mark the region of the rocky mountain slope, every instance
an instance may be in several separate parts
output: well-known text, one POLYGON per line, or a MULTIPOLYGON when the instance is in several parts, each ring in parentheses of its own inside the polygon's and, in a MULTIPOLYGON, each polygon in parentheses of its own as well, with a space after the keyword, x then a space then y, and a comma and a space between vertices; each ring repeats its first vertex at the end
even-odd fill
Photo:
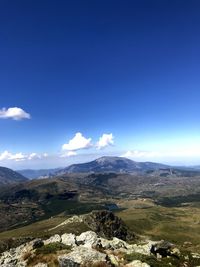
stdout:
POLYGON ((17 172, 5 167, 0 167, 0 186, 6 185, 13 184, 21 182, 24 182, 28 180, 28 179, 24 177, 24 176, 17 172))
POLYGON ((140 171, 155 170, 168 167, 167 165, 157 163, 147 162, 136 162, 126 158, 120 157, 102 157, 100 158, 90 162, 79 164, 74 164, 57 172, 57 176, 58 175, 65 173, 88 173, 92 172, 99 173, 106 172, 127 173, 135 172, 140 171))

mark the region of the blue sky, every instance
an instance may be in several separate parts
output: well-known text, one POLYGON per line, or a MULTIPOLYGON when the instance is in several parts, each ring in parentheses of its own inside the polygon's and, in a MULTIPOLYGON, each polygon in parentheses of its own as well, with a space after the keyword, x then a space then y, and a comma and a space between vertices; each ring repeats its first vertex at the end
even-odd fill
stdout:
POLYGON ((16 168, 41 168, 63 166, 76 162, 86 161, 102 155, 124 155, 139 161, 149 160, 177 164, 200 164, 200 121, 199 117, 200 81, 200 4, 198 0, 184 1, 170 0, 129 0, 54 1, 48 0, 21 1, 0 1, 0 165, 16 168), (69 144, 70 140, 75 140, 72 147, 62 145, 69 144), (79 138, 73 139, 78 134, 79 138))

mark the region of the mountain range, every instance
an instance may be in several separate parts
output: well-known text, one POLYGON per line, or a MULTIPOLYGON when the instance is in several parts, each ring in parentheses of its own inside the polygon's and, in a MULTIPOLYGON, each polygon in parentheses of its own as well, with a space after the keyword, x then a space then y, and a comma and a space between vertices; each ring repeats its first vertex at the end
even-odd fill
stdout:
POLYGON ((105 156, 86 163, 74 164, 64 168, 49 169, 31 170, 33 169, 18 170, 18 172, 29 179, 42 178, 57 176, 68 173, 102 173, 110 172, 121 173, 144 172, 150 170, 156 170, 164 168, 169 168, 169 166, 164 164, 149 162, 137 162, 126 158, 120 157, 113 157, 105 156))
MULTIPOLYGON (((199 167, 195 168, 195 166, 191 167, 174 167, 167 165, 159 163, 149 162, 138 162, 122 157, 117 157, 105 156, 86 163, 74 164, 64 168, 46 169, 41 169, 37 170, 31 169, 27 169, 15 171, 4 167, 0 167, 0 185, 4 185, 19 182, 24 182, 28 179, 49 178, 63 175, 67 174, 86 173, 90 174, 95 173, 115 173, 143 174, 153 172, 155 173, 157 171, 162 170, 162 171, 167 169, 172 175, 172 170, 178 170, 182 172, 184 171, 195 172, 191 174, 195 176, 195 173, 199 172, 199 167)), ((187 172, 187 177, 189 174, 187 172)))
POLYGON ((0 167, 0 200, 1 204, 0 213, 1 220, 0 225, 0 229, 7 229, 10 227, 44 218, 50 217, 56 214, 67 211, 74 214, 78 211, 98 209, 101 201, 104 205, 106 199, 111 199, 116 196, 119 198, 130 197, 134 199, 139 197, 142 198, 150 198, 154 201, 159 201, 159 203, 164 203, 162 199, 170 196, 175 198, 175 200, 170 198, 170 201, 180 202, 186 194, 190 196, 187 199, 195 201, 199 198, 200 171, 189 170, 172 168, 163 164, 147 162, 136 162, 125 158, 117 157, 103 157, 90 162, 81 164, 75 164, 60 170, 56 170, 54 174, 51 173, 49 178, 29 180, 20 174, 7 168, 0 167))

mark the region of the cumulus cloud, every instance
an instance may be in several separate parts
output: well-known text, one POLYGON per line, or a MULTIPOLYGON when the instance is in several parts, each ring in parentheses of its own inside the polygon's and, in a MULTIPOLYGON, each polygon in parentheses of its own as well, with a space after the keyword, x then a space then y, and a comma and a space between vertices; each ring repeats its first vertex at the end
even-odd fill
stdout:
POLYGON ((22 109, 18 107, 11 107, 7 109, 5 108, 0 109, 0 118, 3 119, 11 119, 16 120, 29 119, 31 118, 30 114, 26 112, 22 109))
POLYGON ((65 150, 70 151, 70 154, 72 151, 76 151, 82 149, 86 149, 92 146, 91 140, 93 139, 89 138, 88 139, 83 136, 82 133, 78 132, 79 133, 76 133, 74 137, 70 140, 69 141, 68 143, 64 144, 63 143, 62 149, 65 150))
POLYGON ((7 151, 2 152, 0 155, 0 161, 10 160, 17 161, 31 160, 36 159, 40 159, 44 157, 45 157, 49 156, 45 153, 42 155, 36 153, 24 154, 20 152, 18 153, 12 153, 6 150, 7 151))
POLYGON ((98 149, 101 149, 114 144, 114 138, 112 133, 108 134, 104 134, 100 137, 98 143, 97 141, 97 145, 96 145, 98 149))

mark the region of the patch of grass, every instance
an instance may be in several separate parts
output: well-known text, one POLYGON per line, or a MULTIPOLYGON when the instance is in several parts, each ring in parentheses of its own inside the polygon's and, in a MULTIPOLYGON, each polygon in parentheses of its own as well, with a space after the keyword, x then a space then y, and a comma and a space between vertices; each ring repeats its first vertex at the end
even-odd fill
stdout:
POLYGON ((193 258, 190 252, 182 252, 180 258, 174 257, 173 256, 164 258, 158 259, 154 256, 148 256, 137 253, 126 254, 125 253, 124 258, 127 262, 131 262, 135 260, 139 260, 148 264, 152 267, 170 267, 168 266, 175 267, 181 267, 185 266, 190 267, 199 266, 200 264, 200 259, 198 258, 193 258))
POLYGON ((68 246, 64 244, 57 242, 53 243, 48 244, 36 249, 35 253, 36 255, 41 254, 47 254, 56 253, 57 251, 64 250, 69 250, 69 251, 71 250, 71 246, 68 246))
POLYGON ((44 263, 48 264, 48 267, 55 267, 59 266, 58 259, 57 261, 58 253, 62 252, 63 253, 67 253, 71 251, 71 246, 68 246, 58 242, 54 242, 56 243, 52 243, 48 244, 36 249, 34 254, 32 254, 26 255, 27 262, 27 266, 31 267, 34 266, 38 263, 44 263))
MULTIPOLYGON (((184 246, 184 242, 189 242, 193 244, 189 248, 191 251, 200 252, 200 208, 196 206, 195 207, 191 205, 186 207, 164 207, 155 205, 147 209, 137 209, 130 205, 131 201, 128 206, 127 204, 127 209, 116 213, 116 215, 122 218, 124 222, 128 225, 129 229, 135 233, 147 236, 153 240, 160 240, 162 239, 167 240, 179 246, 184 246)), ((126 205, 122 206, 126 208, 126 205)))
POLYGON ((148 256, 138 253, 134 252, 136 253, 125 254, 124 257, 125 261, 130 262, 131 262, 135 260, 140 260, 142 262, 153 261, 151 262, 157 261, 156 257, 152 256, 148 256))

